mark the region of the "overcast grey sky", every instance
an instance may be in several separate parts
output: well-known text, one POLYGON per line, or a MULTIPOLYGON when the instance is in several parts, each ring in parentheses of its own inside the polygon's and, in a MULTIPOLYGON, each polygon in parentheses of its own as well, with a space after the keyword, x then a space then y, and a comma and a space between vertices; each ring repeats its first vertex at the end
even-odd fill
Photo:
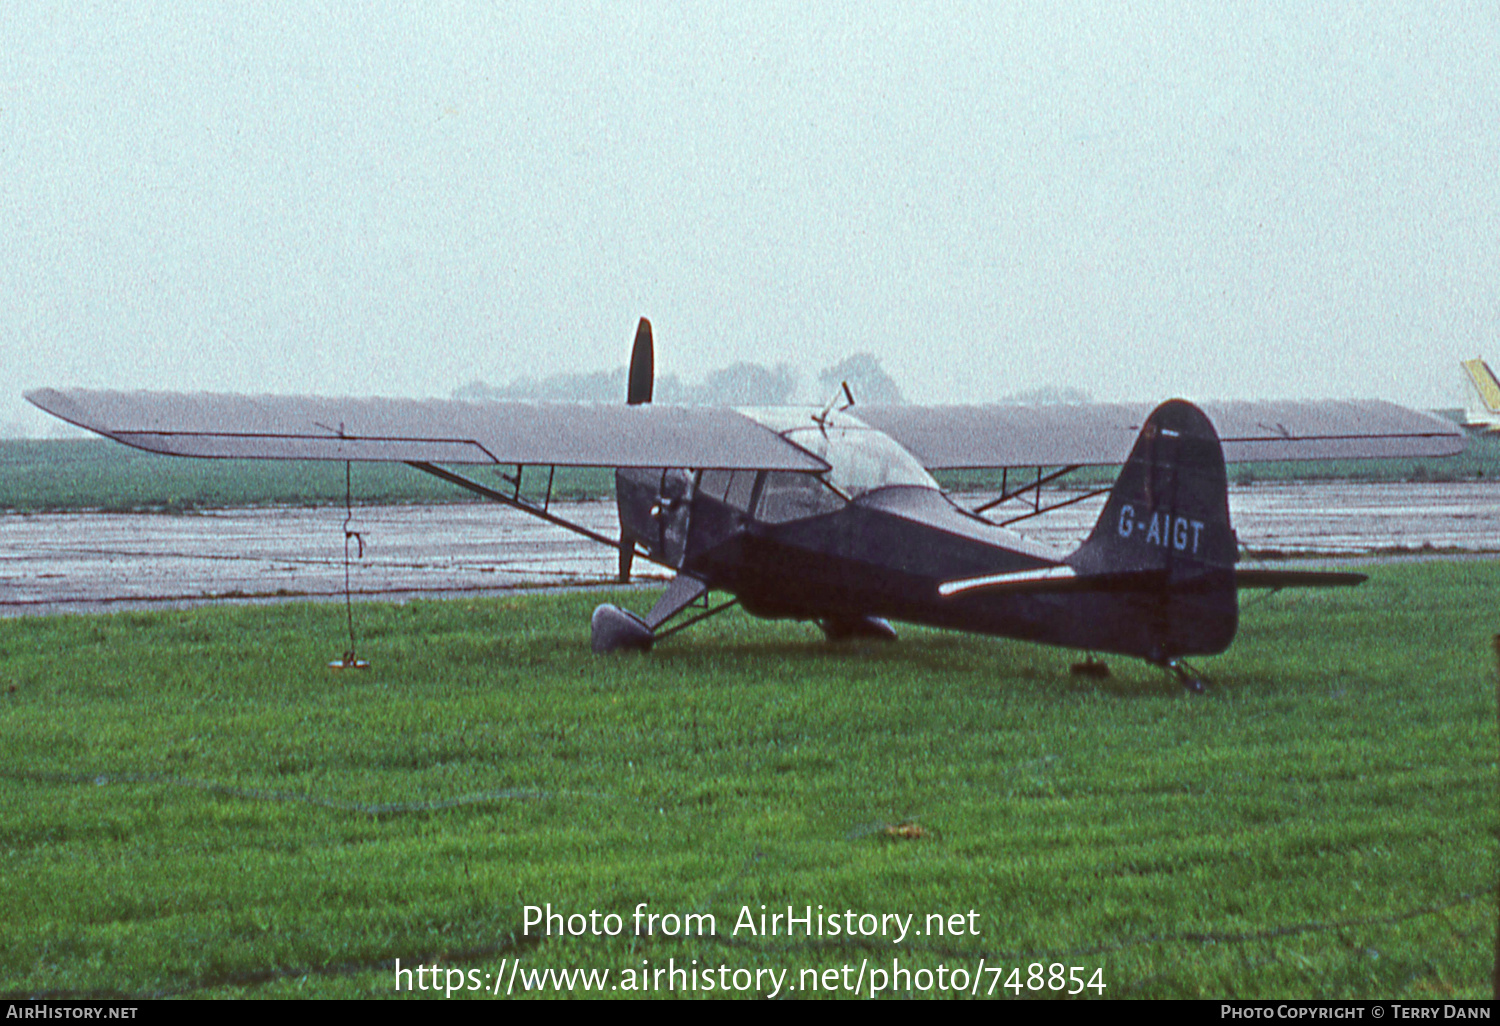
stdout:
POLYGON ((622 365, 638 316, 654 319, 660 369, 691 379, 734 360, 795 363, 813 371, 859 349, 875 353, 913 401, 977 401, 1043 385, 1074 385, 1100 398, 1372 396, 1423 406, 1458 405, 1458 359, 1500 350, 1500 4, 1419 2, 853 4, 170 3, 9 3, 0 8, 0 351, 8 371, 0 419, 42 429, 18 395, 40 385, 443 396, 465 381, 622 365))

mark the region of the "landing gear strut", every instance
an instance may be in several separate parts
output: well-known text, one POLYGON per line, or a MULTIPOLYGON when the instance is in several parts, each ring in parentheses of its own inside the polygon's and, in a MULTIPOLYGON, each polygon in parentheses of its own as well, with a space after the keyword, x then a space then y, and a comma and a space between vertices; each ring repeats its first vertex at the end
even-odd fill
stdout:
POLYGON ((595 609, 591 622, 591 647, 595 653, 649 650, 655 642, 717 614, 738 603, 733 598, 716 606, 708 606, 708 585, 695 578, 679 573, 644 618, 612 604, 602 604, 595 609), (689 609, 701 610, 696 614, 667 628, 666 623, 689 609))

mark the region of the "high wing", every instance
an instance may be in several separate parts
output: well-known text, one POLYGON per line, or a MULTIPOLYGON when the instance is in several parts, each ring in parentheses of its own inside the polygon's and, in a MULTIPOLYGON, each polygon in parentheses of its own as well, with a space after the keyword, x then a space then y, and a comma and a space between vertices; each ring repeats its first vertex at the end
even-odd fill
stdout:
POLYGON ((34 405, 66 421, 134 447, 165 454, 200 457, 386 461, 440 464, 493 464, 825 471, 827 464, 748 417, 727 408, 366 398, 359 399, 41 389, 25 395, 34 405))
MULTIPOLYGON (((1050 404, 1044 405, 938 406, 857 406, 854 410, 862 421, 893 438, 930 470, 1008 467, 1123 464, 1153 407, 1145 404, 1050 404)), ((1463 451, 1466 436, 1458 426, 1441 418, 1381 401, 1278 401, 1274 402, 1225 402, 1197 404, 1210 418, 1222 442, 1226 462, 1277 460, 1450 456, 1463 451)))
MULTIPOLYGON (((750 417, 728 408, 606 404, 224 395, 43 389, 26 394, 30 402, 66 421, 138 448, 177 456, 396 461, 434 463, 825 471, 828 465, 750 417)), ((1151 408, 1143 403, 967 406, 861 405, 854 410, 860 420, 888 435, 930 469, 1123 464, 1151 408)), ((1457 424, 1378 400, 1203 403, 1222 442, 1226 461, 1445 456, 1463 451, 1466 437, 1457 424)))

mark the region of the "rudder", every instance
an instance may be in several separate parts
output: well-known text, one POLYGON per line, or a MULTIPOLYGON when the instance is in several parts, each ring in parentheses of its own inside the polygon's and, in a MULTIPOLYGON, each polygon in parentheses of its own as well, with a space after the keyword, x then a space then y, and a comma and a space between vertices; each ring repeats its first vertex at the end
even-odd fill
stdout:
POLYGON ((1237 627, 1237 599, 1234 576, 1237 542, 1230 523, 1225 465, 1221 445, 1213 425, 1202 411, 1187 401, 1171 400, 1156 408, 1147 419, 1087 541, 1066 561, 1080 577, 1097 578, 1101 590, 1112 593, 1113 603, 1100 613, 1111 621, 1111 632, 1131 638, 1131 650, 1153 661, 1164 662, 1182 655, 1216 653, 1228 647, 1237 627))

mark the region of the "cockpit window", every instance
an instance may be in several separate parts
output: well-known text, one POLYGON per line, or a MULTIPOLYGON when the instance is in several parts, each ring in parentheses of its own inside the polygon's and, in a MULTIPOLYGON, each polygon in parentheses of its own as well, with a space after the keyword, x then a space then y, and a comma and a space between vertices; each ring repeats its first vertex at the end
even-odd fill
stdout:
POLYGON ((755 516, 764 523, 782 523, 835 512, 846 504, 846 500, 830 488, 817 475, 801 472, 769 471, 764 474, 755 516))
POLYGON ((824 476, 830 485, 852 500, 876 488, 894 485, 910 485, 937 488, 936 482, 913 456, 883 433, 866 427, 834 426, 823 428, 813 426, 785 431, 782 436, 825 460, 831 468, 824 476))
POLYGON ((749 511, 757 472, 753 470, 730 471, 726 470, 708 470, 701 473, 699 485, 699 493, 724 502, 745 512, 749 511))
POLYGON ((830 470, 818 475, 799 472, 764 472, 755 516, 766 522, 782 522, 830 512, 865 493, 885 486, 904 485, 938 489, 937 483, 911 454, 883 433, 871 428, 847 411, 825 411, 816 418, 807 410, 766 408, 740 411, 829 464, 830 470))

